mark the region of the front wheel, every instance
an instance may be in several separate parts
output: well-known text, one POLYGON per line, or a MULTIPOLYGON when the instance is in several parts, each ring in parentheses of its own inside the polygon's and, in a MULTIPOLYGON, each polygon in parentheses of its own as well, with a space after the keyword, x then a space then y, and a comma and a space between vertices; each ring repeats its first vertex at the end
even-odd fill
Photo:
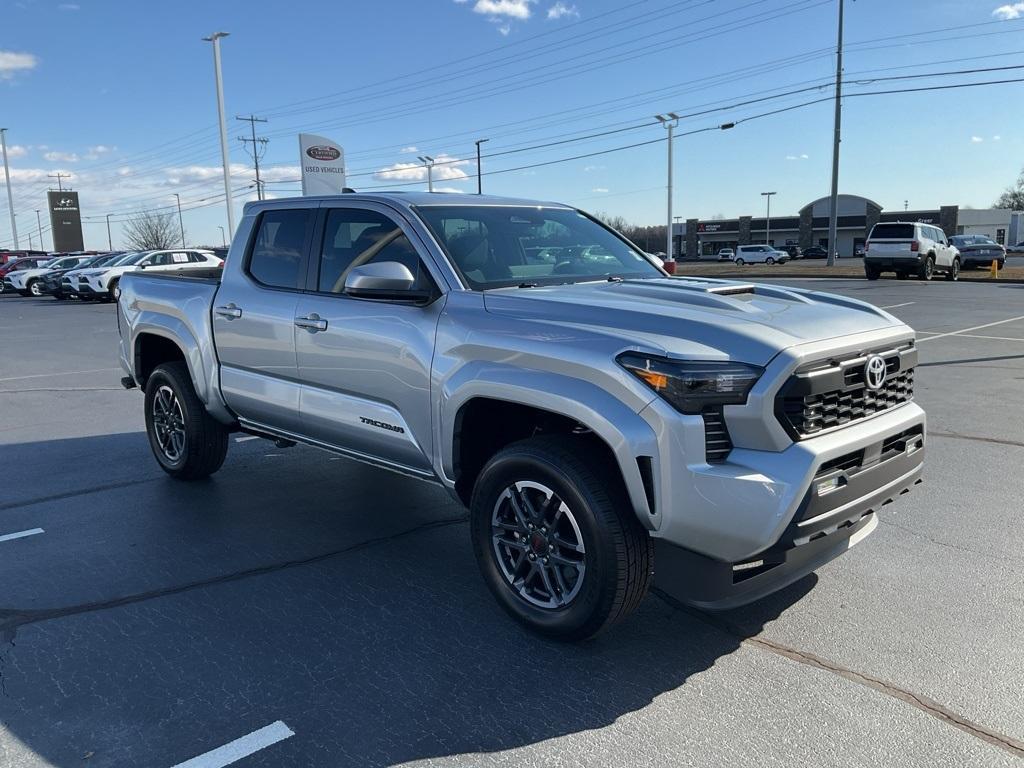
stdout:
POLYGON ((743 258, 737 258, 734 263, 738 266, 744 266, 745 262, 743 258))
POLYGON ((772 257, 767 257, 765 261, 766 265, 771 265, 775 264, 775 259, 772 257))
POLYGON ((486 583, 502 607, 522 624, 542 634, 564 640, 582 640, 602 632, 634 611, 648 590, 652 572, 652 540, 636 518, 614 463, 589 440, 566 435, 526 439, 504 448, 487 463, 474 486, 470 508, 471 534, 476 558, 486 583))
POLYGON ((155 457, 163 470, 176 479, 191 480, 204 478, 215 472, 222 466, 228 447, 228 430, 210 416, 196 394, 185 362, 163 363, 155 369, 146 383, 145 400, 145 416, 148 439, 155 457))
POLYGON ((960 261, 958 258, 954 258, 951 266, 944 276, 947 281, 958 281, 960 272, 960 261))
POLYGON ((34 297, 42 297, 43 293, 42 286, 39 280, 32 280, 27 286, 28 294, 34 297))

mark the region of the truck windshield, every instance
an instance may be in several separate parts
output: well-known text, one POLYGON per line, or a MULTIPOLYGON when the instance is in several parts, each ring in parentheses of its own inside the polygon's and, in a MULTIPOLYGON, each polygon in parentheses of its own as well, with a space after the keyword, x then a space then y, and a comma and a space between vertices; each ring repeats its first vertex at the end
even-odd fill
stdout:
POLYGON ((631 278, 654 278, 664 276, 650 261, 607 228, 575 210, 524 206, 421 206, 416 210, 430 228, 460 274, 474 291, 523 285, 546 285, 582 282, 612 277, 631 278))

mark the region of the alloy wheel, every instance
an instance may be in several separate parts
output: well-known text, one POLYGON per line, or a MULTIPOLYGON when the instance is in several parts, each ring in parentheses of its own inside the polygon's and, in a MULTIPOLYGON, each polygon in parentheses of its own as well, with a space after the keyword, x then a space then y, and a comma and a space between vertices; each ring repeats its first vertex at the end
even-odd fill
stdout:
POLYGON ((508 486, 498 497, 493 510, 491 530, 494 554, 505 580, 521 599, 540 608, 559 609, 569 605, 579 593, 586 573, 586 551, 579 525, 568 505, 549 487, 533 481, 518 481, 508 486))
POLYGON ((160 451, 169 462, 174 463, 180 461, 184 454, 185 450, 186 437, 183 412, 177 396, 171 387, 164 385, 159 387, 153 399, 152 406, 152 419, 154 431, 160 451))

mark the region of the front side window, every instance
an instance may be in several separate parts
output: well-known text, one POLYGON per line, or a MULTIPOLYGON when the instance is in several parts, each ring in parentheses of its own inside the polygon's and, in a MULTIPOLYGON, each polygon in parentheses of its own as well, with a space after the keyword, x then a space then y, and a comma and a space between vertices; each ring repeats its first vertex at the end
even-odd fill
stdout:
POLYGON ((529 206, 423 206, 417 210, 466 282, 474 291, 522 285, 561 284, 596 280, 609 277, 640 278, 663 277, 662 273, 640 253, 604 226, 575 210, 529 206))
POLYGON ((293 289, 302 289, 303 269, 303 253, 311 212, 306 209, 284 209, 265 212, 260 219, 259 227, 252 248, 248 265, 248 273, 260 283, 270 287, 293 289))
POLYGON ((433 284, 415 249, 399 225, 389 217, 376 211, 352 208, 333 208, 327 215, 320 252, 317 288, 319 292, 339 294, 343 292, 346 278, 353 268, 367 264, 379 262, 397 262, 406 266, 416 279, 414 290, 427 290, 433 284))

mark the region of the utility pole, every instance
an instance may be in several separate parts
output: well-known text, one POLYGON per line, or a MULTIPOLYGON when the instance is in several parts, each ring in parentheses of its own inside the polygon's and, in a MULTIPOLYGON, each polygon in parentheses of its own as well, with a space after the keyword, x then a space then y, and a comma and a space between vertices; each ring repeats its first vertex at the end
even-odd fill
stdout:
POLYGON ((33 237, 31 232, 30 231, 28 235, 29 239, 29 249, 30 251, 34 251, 33 237))
POLYGON ((110 218, 112 214, 105 214, 106 219, 106 223, 108 234, 108 250, 112 252, 113 251, 112 242, 110 223, 110 218))
POLYGON ((257 138, 255 132, 255 126, 256 122, 267 123, 266 119, 256 117, 251 115, 247 117, 236 116, 236 120, 238 120, 250 122, 251 130, 251 138, 239 137, 239 140, 245 145, 251 142, 252 146, 252 156, 254 161, 256 182, 258 199, 263 200, 263 194, 259 166, 259 159, 266 150, 268 139, 264 137, 257 138))
POLYGON ((771 192, 762 192, 761 195, 766 197, 767 204, 766 217, 766 244, 770 246, 770 201, 772 196, 778 193, 773 191, 771 192))
POLYGON ((42 250, 44 249, 43 240, 43 236, 41 224, 40 211, 39 209, 35 209, 36 216, 37 220, 38 236, 39 236, 40 248, 42 250))
POLYGON ((177 202, 177 206, 179 218, 179 223, 181 235, 182 248, 186 247, 185 238, 185 230, 184 232, 182 213, 180 197, 179 193, 172 193, 176 198, 177 202))
POLYGON ((836 71, 835 92, 834 134, 830 210, 827 266, 834 266, 837 252, 838 222, 839 159, 840 155, 842 109, 841 105, 842 81, 843 34, 844 26, 844 0, 838 0, 837 67, 836 71))
POLYGON ((427 169, 428 191, 433 193, 432 173, 432 169, 435 161, 433 157, 429 156, 418 156, 418 160, 425 165, 427 169))
POLYGON ((63 174, 59 172, 55 174, 48 174, 48 178, 56 178, 58 185, 58 189, 61 193, 63 191, 62 182, 62 178, 70 178, 72 174, 63 174))
POLYGON ((476 151, 477 175, 477 188, 478 186, 477 195, 482 194, 482 182, 481 178, 482 174, 481 161, 481 144, 490 140, 485 138, 486 139, 480 139, 475 141, 476 151))
POLYGON ((15 250, 19 250, 19 244, 13 203, 6 140, 6 128, 0 128, 0 147, 2 147, 3 160, 10 217, 14 247, 15 250))
POLYGON ((905 212, 908 210, 909 202, 910 201, 906 200, 904 202, 904 208, 905 212))
POLYGON ((221 231, 222 235, 222 245, 225 246, 227 245, 226 241, 226 237, 224 227, 220 225, 218 225, 218 227, 221 231))
MULTIPOLYGON (((655 115, 657 119, 667 131, 667 142, 668 146, 667 155, 667 230, 666 262, 674 262, 673 241, 673 132, 679 121, 679 117, 675 112, 670 112, 665 115, 655 115)), ((674 272, 674 268, 668 270, 670 273, 674 272)))
POLYGON ((228 227, 234 234, 235 227, 233 205, 230 183, 230 176, 229 153, 226 128, 220 50, 220 39, 230 34, 225 32, 216 32, 209 36, 201 39, 213 43, 213 52, 221 150, 227 213, 228 227))

